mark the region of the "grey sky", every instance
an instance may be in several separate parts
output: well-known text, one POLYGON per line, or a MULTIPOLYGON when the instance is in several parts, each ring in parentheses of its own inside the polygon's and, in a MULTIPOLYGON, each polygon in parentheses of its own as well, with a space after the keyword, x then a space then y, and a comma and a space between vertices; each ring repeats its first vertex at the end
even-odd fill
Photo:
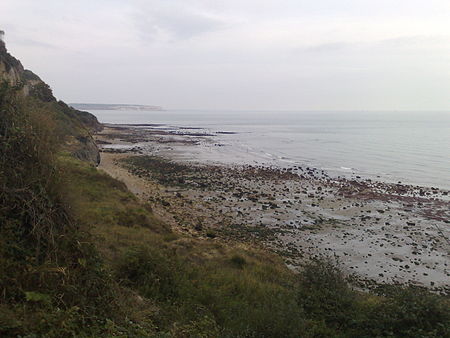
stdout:
POLYGON ((135 103, 161 105, 167 108, 323 110, 450 110, 450 0, 222 0, 80 0, 72 1, 50 0, 1 0, 0 5, 0 29, 5 30, 7 44, 11 52, 52 86, 57 97, 69 102, 135 103))

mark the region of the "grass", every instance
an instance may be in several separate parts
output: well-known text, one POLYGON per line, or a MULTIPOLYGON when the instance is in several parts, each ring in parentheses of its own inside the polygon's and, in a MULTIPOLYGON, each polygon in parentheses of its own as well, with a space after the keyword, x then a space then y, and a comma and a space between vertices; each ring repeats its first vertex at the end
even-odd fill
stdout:
POLYGON ((445 336, 449 331, 449 299, 425 291, 396 287, 383 289, 376 294, 361 293, 352 289, 344 276, 334 264, 326 260, 319 260, 307 265, 301 274, 294 274, 285 267, 281 259, 275 255, 240 244, 224 244, 214 238, 203 240, 183 236, 172 232, 154 217, 149 209, 144 206, 117 181, 98 170, 82 163, 70 160, 69 175, 73 180, 71 185, 80 201, 73 204, 81 206, 81 218, 91 224, 97 247, 117 283, 124 289, 139 295, 146 304, 145 317, 131 305, 128 316, 144 323, 160 334, 183 337, 195 336, 216 337, 273 337, 326 336, 360 337, 365 336, 445 336), (121 214, 130 215, 126 222, 121 219, 121 214), (134 210, 139 210, 136 217, 134 210))
MULTIPOLYGON (((114 293, 112 301, 117 309, 120 318, 115 317, 105 309, 103 317, 95 316, 97 323, 88 330, 84 329, 83 322, 92 322, 92 316, 81 313, 80 307, 75 305, 60 312, 56 311, 52 302, 48 303, 46 295, 34 294, 25 302, 28 314, 32 314, 28 327, 37 321, 46 323, 37 325, 32 332, 46 332, 50 335, 83 333, 88 336, 106 336, 122 334, 126 336, 223 337, 306 337, 421 336, 437 337, 448 335, 450 318, 448 300, 428 293, 399 288, 385 289, 376 294, 368 294, 354 291, 334 264, 320 260, 308 265, 299 276, 286 268, 280 258, 267 252, 251 248, 243 244, 223 244, 216 240, 202 240, 182 236, 172 232, 129 192, 123 184, 88 164, 63 156, 61 168, 66 194, 76 221, 89 228, 94 246, 99 252, 104 271, 110 276, 109 287, 114 293)), ((10 327, 10 331, 23 325, 13 307, 1 308, 3 329, 10 327)))
POLYGON ((35 105, 15 94, 15 89, 4 87, 0 92, 0 108, 2 115, 0 122, 0 202, 0 311, 1 322, 0 331, 1 336, 16 336, 31 332, 47 332, 50 336, 60 330, 61 334, 69 332, 73 326, 80 327, 80 323, 91 323, 115 310, 112 294, 112 283, 86 230, 75 222, 71 214, 70 205, 66 202, 65 193, 60 170, 54 155, 58 148, 59 137, 55 131, 56 125, 51 116, 43 115, 41 110, 35 110, 35 105))
POLYGON ((308 265, 298 275, 288 270, 279 256, 236 241, 223 242, 212 233, 207 240, 184 236, 172 231, 154 215, 148 205, 143 204, 127 190, 125 185, 87 163, 79 161, 64 153, 57 158, 53 155, 59 150, 58 123, 54 124, 53 118, 41 119, 41 111, 26 103, 14 102, 15 95, 7 96, 8 88, 0 87, 0 107, 3 115, 0 121, 0 263, 0 335, 6 337, 112 337, 363 337, 399 336, 404 337, 444 337, 450 335, 450 308, 448 298, 417 289, 386 286, 371 294, 354 291, 336 265, 326 260, 317 260, 308 265))
POLYGON ((153 312, 147 314, 150 321, 164 332, 176 335, 185 335, 206 330, 204 334, 231 336, 255 336, 260 332, 267 331, 266 336, 274 336, 278 333, 300 328, 301 321, 297 320, 296 312, 292 309, 295 297, 287 286, 294 283, 294 277, 278 258, 268 253, 238 245, 232 246, 213 241, 184 237, 173 233, 156 220, 149 210, 139 204, 135 197, 123 188, 120 182, 83 163, 66 158, 68 181, 67 187, 71 196, 77 196, 71 204, 77 206, 80 221, 91 224, 96 244, 109 266, 116 281, 123 287, 137 292, 141 297, 152 301, 153 312), (131 210, 140 210, 140 216, 133 219, 134 224, 121 222, 120 215, 131 210), (278 310, 278 316, 273 314, 278 310))

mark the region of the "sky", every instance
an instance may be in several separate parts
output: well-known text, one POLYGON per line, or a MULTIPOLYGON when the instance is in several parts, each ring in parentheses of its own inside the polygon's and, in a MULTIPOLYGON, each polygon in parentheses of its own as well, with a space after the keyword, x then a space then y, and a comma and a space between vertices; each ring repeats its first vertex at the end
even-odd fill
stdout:
POLYGON ((80 0, 72 1, 50 0, 0 0, 0 29, 6 32, 5 38, 9 51, 51 86, 58 98, 70 103, 125 103, 159 105, 167 109, 298 110, 450 110, 450 0, 145 0, 80 0))

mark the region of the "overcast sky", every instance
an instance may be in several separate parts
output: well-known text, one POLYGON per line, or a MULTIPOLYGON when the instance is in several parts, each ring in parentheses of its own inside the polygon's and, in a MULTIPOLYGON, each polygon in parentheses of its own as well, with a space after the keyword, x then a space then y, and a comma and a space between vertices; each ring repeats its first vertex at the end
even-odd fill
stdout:
POLYGON ((67 102, 128 103, 153 104, 175 109, 312 110, 450 110, 450 0, 172 0, 77 0, 72 1, 50 0, 0 0, 0 29, 5 30, 7 45, 11 53, 50 84, 57 96, 67 102))

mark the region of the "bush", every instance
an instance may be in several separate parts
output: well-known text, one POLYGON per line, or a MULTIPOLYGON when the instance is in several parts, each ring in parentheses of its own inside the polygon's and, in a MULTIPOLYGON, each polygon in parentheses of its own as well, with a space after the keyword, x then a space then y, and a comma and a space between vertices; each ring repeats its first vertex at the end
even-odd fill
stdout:
POLYGON ((308 317, 315 320, 324 320, 326 324, 335 327, 349 326, 350 323, 357 320, 359 311, 357 293, 351 290, 343 274, 336 264, 329 260, 325 259, 316 259, 305 266, 300 276, 300 282, 298 294, 298 300, 308 317))
POLYGON ((426 290, 415 287, 385 286, 382 294, 384 301, 379 303, 372 311, 369 315, 368 323, 364 329, 368 330, 370 328, 374 334, 382 336, 392 335, 406 337, 446 337, 450 336, 450 301, 440 296, 433 294, 426 290))
POLYGON ((55 155, 59 148, 60 140, 54 131, 54 122, 49 114, 45 114, 34 105, 29 105, 31 101, 20 97, 13 88, 2 86, 0 92, 0 272, 0 287, 1 301, 9 310, 9 316, 16 319, 0 326, 0 335, 10 334, 12 327, 15 334, 46 332, 49 327, 44 324, 55 319, 53 331, 62 330, 59 319, 65 321, 64 313, 76 318, 77 323, 93 323, 98 316, 113 313, 114 304, 112 296, 111 281, 106 273, 88 234, 74 221, 69 207, 66 203, 60 172, 55 155))
POLYGON ((359 293, 350 288, 344 276, 335 263, 328 260, 318 259, 307 265, 300 275, 300 282, 298 294, 300 304, 304 310, 305 316, 312 321, 308 323, 310 329, 331 330, 352 337, 373 336, 418 337, 441 337, 450 336, 450 311, 449 300, 444 297, 433 294, 427 290, 411 287, 389 286, 382 286, 378 297, 368 294, 359 293))

